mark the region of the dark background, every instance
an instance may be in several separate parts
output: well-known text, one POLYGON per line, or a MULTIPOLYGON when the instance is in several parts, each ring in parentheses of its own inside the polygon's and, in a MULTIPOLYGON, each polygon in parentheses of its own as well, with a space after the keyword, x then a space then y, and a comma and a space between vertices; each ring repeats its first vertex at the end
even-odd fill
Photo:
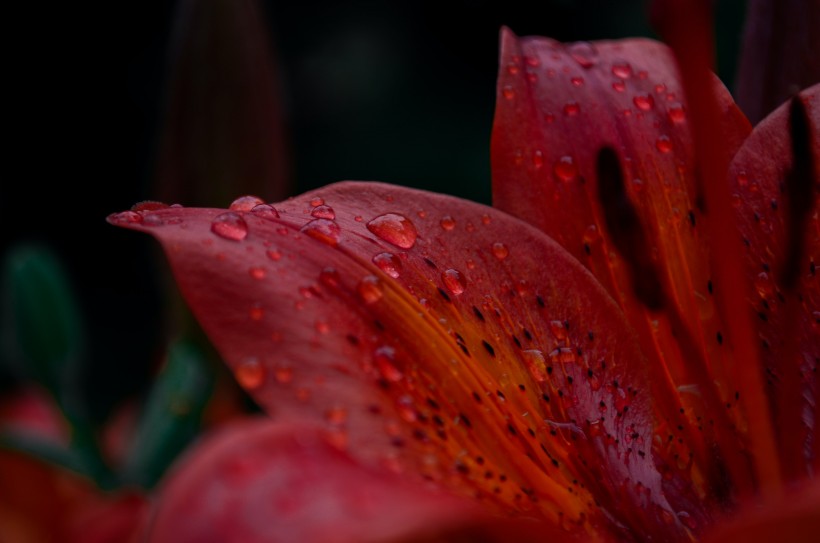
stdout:
MULTIPOLYGON (((84 382, 98 419, 103 419, 116 402, 143 389, 164 348, 166 323, 160 270, 165 266, 152 239, 106 225, 105 216, 153 196, 152 184, 168 69, 168 49, 178 2, 121 2, 12 5, 4 15, 5 30, 4 171, 0 185, 0 250, 4 253, 20 242, 45 244, 61 259, 80 302, 89 342, 84 382)), ((534 5, 503 1, 459 1, 433 2, 334 2, 330 1, 262 2, 279 66, 296 193, 342 179, 372 179, 430 189, 489 203, 489 140, 495 96, 499 28, 505 24, 519 35, 540 34, 567 41, 652 35, 643 1, 585 0, 545 0, 534 5)), ((717 1, 719 74, 728 83, 732 81, 745 4, 742 0, 717 1)), ((16 379, 0 368, 0 388, 12 387, 16 379)))

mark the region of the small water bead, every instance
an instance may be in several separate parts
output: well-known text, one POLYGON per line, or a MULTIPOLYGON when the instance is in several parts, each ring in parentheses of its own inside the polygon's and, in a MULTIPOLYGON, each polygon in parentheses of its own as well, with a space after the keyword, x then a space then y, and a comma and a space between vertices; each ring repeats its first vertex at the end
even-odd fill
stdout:
POLYGON ((338 244, 341 232, 341 229, 335 221, 327 219, 314 219, 302 227, 299 231, 311 237, 328 245, 334 246, 338 244))
POLYGON ((261 267, 251 267, 249 270, 249 274, 253 279, 260 280, 264 279, 266 276, 266 270, 261 267))
POLYGON ((542 150, 534 150, 532 159, 533 165, 536 169, 540 169, 543 165, 544 159, 542 150))
POLYGON ((512 62, 507 65, 507 70, 508 74, 512 75, 516 75, 519 73, 520 69, 517 63, 512 63, 512 62))
POLYGON ((566 327, 562 321, 558 320, 552 320, 549 324, 549 328, 552 334, 558 342, 562 342, 566 340, 568 336, 566 327))
POLYGON ((403 249, 409 249, 413 247, 416 241, 418 234, 415 225, 406 217, 402 215, 393 213, 388 213, 376 217, 366 224, 368 230, 381 239, 403 249))
POLYGON ((578 87, 582 86, 584 83, 584 79, 581 77, 573 77, 569 80, 573 86, 578 87))
POLYGON ((669 137, 665 135, 661 135, 656 141, 656 148, 662 153, 667 153, 671 151, 673 146, 671 141, 669 137))
POLYGON ((402 264, 399 258, 394 254, 387 252, 376 254, 372 259, 373 263, 389 276, 395 279, 401 275, 402 264))
POLYGON ((577 167, 572 156, 564 155, 557 160, 553 166, 553 170, 555 174, 561 181, 568 182, 576 178, 578 171, 577 167))
POLYGON ((251 306, 249 312, 249 316, 251 320, 255 321, 259 321, 263 319, 264 315, 264 311, 263 307, 259 304, 255 304, 251 306))
POLYGON ((685 122, 686 118, 685 111, 683 105, 677 102, 670 105, 668 111, 668 115, 670 120, 675 123, 681 123, 685 122))
POLYGON ((248 232, 248 227, 244 219, 238 213, 232 212, 225 212, 214 218, 211 224, 211 231, 218 236, 231 241, 240 241, 246 239, 248 232))
POLYGON ((482 224, 484 225, 488 225, 490 224, 492 219, 491 218, 488 214, 483 214, 481 220, 482 224))
POLYGON ((492 244, 492 251, 495 257, 501 260, 506 259, 509 254, 509 249, 503 242, 497 242, 492 244))
POLYGON ((545 358, 542 351, 535 349, 522 351, 522 358, 525 366, 536 382, 541 383, 547 381, 547 375, 545 358))
POLYGON ((546 123, 553 123, 555 119, 555 118, 554 114, 550 113, 545 113, 543 117, 546 123))
POLYGON ((293 378, 293 372, 292 368, 288 367, 281 366, 274 369, 274 377, 277 382, 281 384, 286 384, 291 382, 293 378))
POLYGON ((260 204, 253 207, 251 211, 254 215, 266 219, 276 219, 280 218, 278 211, 272 206, 268 204, 260 204))
POLYGON ((248 195, 246 196, 242 196, 234 200, 229 206, 229 210, 234 211, 242 211, 247 212, 251 210, 258 205, 264 204, 263 200, 255 196, 248 195))
POLYGON ((136 212, 132 211, 125 211, 113 215, 112 220, 118 223, 139 223, 143 222, 143 216, 136 212))
POLYGON ((396 406, 397 412, 399 415, 405 422, 412 423, 417 421, 417 415, 412 397, 404 395, 397 399, 396 406))
POLYGON ((372 304, 378 302, 384 295, 381 284, 377 276, 369 275, 359 281, 357 287, 357 291, 362 300, 367 304, 372 304))
POLYGON ((444 271, 441 276, 444 284, 448 291, 455 295, 459 295, 463 293, 466 287, 466 281, 463 275, 457 270, 451 268, 444 271))
POLYGON ((749 179, 748 174, 744 171, 742 171, 737 174, 736 179, 738 183, 738 185, 742 187, 746 187, 749 183, 749 179))
POLYGON ((655 85, 654 89, 657 94, 661 94, 665 92, 666 92, 667 88, 666 84, 660 83, 655 85))
POLYGON ((330 325, 325 321, 317 321, 314 323, 314 327, 318 333, 323 334, 327 334, 330 330, 330 325))
POLYGON ((161 226, 166 224, 160 215, 151 213, 153 214, 147 214, 143 215, 143 224, 147 226, 161 226))
POLYGON ((455 220, 449 215, 445 215, 440 221, 440 225, 444 230, 449 231, 453 230, 455 228, 456 224, 455 220))
POLYGON ((583 243, 590 245, 601 239, 601 234, 596 225, 594 224, 589 224, 585 230, 583 236, 583 243))
POLYGON ((395 366, 395 350, 388 346, 381 346, 375 350, 373 355, 374 365, 382 378, 389 382, 395 383, 403 379, 405 375, 395 366))
POLYGON ((339 286, 340 282, 340 274, 335 268, 331 267, 326 267, 320 272, 319 277, 319 281, 324 285, 328 287, 335 288, 339 286))
POLYGON ((576 116, 580 111, 580 105, 576 102, 569 102, 564 105, 563 109, 564 113, 568 116, 576 116))
POLYGON ((654 97, 650 94, 640 94, 633 97, 633 102, 639 109, 644 111, 648 111, 654 107, 654 97))
POLYGON ((278 261, 281 259, 282 255, 280 251, 276 249, 271 249, 266 251, 266 255, 270 260, 274 261, 278 261))
POLYGON ((511 85, 505 85, 502 90, 502 94, 505 99, 508 100, 512 100, 515 96, 515 92, 511 85))
POLYGON ((572 59, 584 69, 588 69, 594 66, 597 61, 598 52, 594 45, 588 42, 579 42, 567 46, 567 50, 572 59))
POLYGON ((525 62, 528 67, 535 68, 539 67, 541 63, 540 59, 536 56, 525 56, 524 59, 525 62))
POLYGON ((319 206, 324 205, 325 202, 323 198, 319 197, 314 197, 309 201, 310 206, 314 208, 319 206))
POLYGON ((346 422, 348 417, 348 413, 346 409, 339 406, 335 406, 328 409, 325 413, 325 420, 329 423, 335 425, 342 425, 346 422))
POLYGON ((626 88, 625 82, 622 80, 617 80, 612 83, 612 87, 615 91, 620 92, 624 92, 626 88))
POLYGON ((611 70, 613 74, 617 77, 621 79, 627 79, 632 76, 633 70, 630 64, 625 62, 618 62, 613 64, 611 70))
POLYGON ((321 205, 315 207, 311 212, 311 217, 332 220, 336 219, 335 211, 329 206, 325 205, 321 205))
POLYGON ((252 390, 258 388, 264 383, 267 372, 263 364, 256 357, 252 357, 246 359, 237 366, 235 370, 235 376, 240 386, 247 390, 252 390))
POLYGON ((760 297, 763 299, 771 298, 776 290, 774 284, 767 272, 760 272, 754 281, 754 285, 760 297))

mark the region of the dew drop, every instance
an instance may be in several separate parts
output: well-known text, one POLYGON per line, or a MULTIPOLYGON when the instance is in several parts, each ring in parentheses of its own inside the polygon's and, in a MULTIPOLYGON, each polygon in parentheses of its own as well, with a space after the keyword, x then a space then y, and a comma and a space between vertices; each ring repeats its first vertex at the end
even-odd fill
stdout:
POLYGON ((330 330, 330 325, 325 321, 317 321, 314 323, 314 327, 318 333, 323 334, 327 334, 330 330))
POLYGON ((264 204, 263 200, 255 196, 242 196, 234 200, 229 206, 229 210, 234 211, 242 211, 247 212, 252 210, 255 206, 259 205, 264 204))
POLYGON ((520 71, 519 67, 517 63, 512 63, 512 62, 507 65, 507 70, 508 74, 513 75, 517 75, 520 71))
POLYGON ((314 208, 325 204, 324 199, 320 197, 315 197, 311 199, 309 203, 311 207, 315 207, 314 208))
POLYGON ((261 204, 253 207, 251 211, 254 215, 266 219, 278 219, 280 216, 277 210, 272 206, 268 204, 261 204))
POLYGON ((590 245, 602 238, 600 232, 595 224, 590 224, 585 230, 583 237, 583 243, 590 245))
POLYGON ((243 218, 238 213, 232 212, 225 212, 214 218, 211 224, 211 231, 215 234, 222 238, 234 241, 240 241, 246 238, 248 231, 247 225, 243 218))
POLYGON ((373 355, 374 361, 374 365, 382 378, 389 382, 397 382, 403 379, 405 375, 395 366, 395 350, 387 346, 381 346, 375 350, 373 355))
POLYGON ((112 216, 112 220, 118 223, 139 223, 143 222, 143 217, 139 213, 132 211, 126 211, 117 213, 112 216))
POLYGON ((258 304, 254 304, 249 311, 249 317, 254 321, 261 321, 264 316, 264 309, 258 304))
POLYGON ((511 85, 505 85, 502 90, 502 94, 505 99, 508 100, 512 100, 515 96, 515 92, 511 85))
POLYGON ((681 123, 685 122, 686 118, 685 111, 683 105, 678 102, 670 105, 668 111, 668 115, 670 120, 675 123, 681 123))
POLYGON ((564 105, 563 109, 564 113, 568 116, 576 116, 580 111, 580 105, 576 102, 569 102, 564 105))
POLYGON ((640 110, 645 111, 649 111, 654 105, 654 97, 650 94, 640 94, 633 97, 633 102, 640 110))
POLYGON ((398 415, 406 422, 411 423, 417 421, 417 416, 412 398, 406 394, 397 399, 396 406, 398 415))
POLYGON ((612 64, 612 74, 621 79, 627 79, 632 76, 633 70, 630 64, 625 62, 620 62, 612 64))
POLYGON ((338 244, 341 231, 341 229, 335 221, 329 219, 319 218, 311 221, 303 226, 299 231, 309 236, 328 245, 334 246, 338 244))
POLYGON ((584 83, 584 79, 581 77, 573 77, 569 80, 573 86, 578 87, 582 86, 584 83))
POLYGON ((332 220, 336 219, 335 211, 329 206, 325 205, 315 206, 311 212, 311 217, 332 220))
POLYGON ((454 295, 459 295, 463 293, 466 285, 466 281, 463 275, 457 270, 451 268, 446 270, 442 274, 442 280, 446 288, 454 295))
POLYGON ((500 260, 504 260, 509 254, 509 249, 503 242, 497 242, 492 245, 492 251, 495 257, 500 260))
POLYGON ((588 69, 594 66, 597 61, 598 52, 594 45, 588 42, 579 42, 567 46, 567 50, 572 59, 584 69, 588 69))
POLYGON ((293 372, 292 368, 280 366, 274 369, 274 377, 277 382, 281 384, 286 384, 291 382, 293 378, 293 372))
POLYGON ((253 279, 260 280, 264 279, 266 275, 266 270, 261 267, 251 267, 249 270, 249 274, 253 279))
POLYGON ((440 225, 445 231, 450 231, 454 229, 456 224, 455 220, 449 215, 445 215, 440 221, 440 225))
POLYGON ((319 279, 321 283, 328 287, 334 288, 339 286, 340 282, 340 276, 338 272, 335 268, 331 267, 326 267, 321 271, 319 275, 319 279))
POLYGON ((617 80, 612 83, 612 87, 615 91, 620 92, 624 92, 626 88, 625 82, 622 80, 617 80))
POLYGON ((266 376, 266 369, 257 358, 253 357, 246 359, 237 366, 235 370, 235 376, 238 382, 244 389, 251 390, 255 389, 262 385, 266 376))
POLYGON ((577 167, 572 157, 568 155, 564 155, 557 160, 553 167, 554 174, 562 181, 567 182, 574 180, 578 173, 577 167))
POLYGON ((669 153, 672 149, 672 143, 669 137, 665 135, 661 135, 656 141, 656 148, 662 153, 669 153))
POLYGON ((267 257, 273 261, 278 261, 281 259, 282 255, 280 251, 276 249, 271 249, 266 251, 266 253, 267 257))
POLYGON ((367 223, 367 229, 383 240, 396 246, 405 249, 409 249, 413 247, 417 238, 417 230, 413 223, 407 218, 402 215, 391 213, 378 216, 367 223))
POLYGON ((558 341, 565 341, 567 338, 567 330, 563 322, 559 320, 552 320, 549 324, 549 328, 552 334, 556 339, 558 341))
POLYGON ((362 300, 367 304, 372 304, 380 300, 383 296, 383 291, 379 279, 375 276, 369 275, 360 280, 357 286, 358 293, 362 300))
POLYGON ((402 266, 400 259, 394 254, 387 252, 376 254, 372 259, 373 263, 385 273, 394 279, 399 277, 401 272, 402 266))
POLYGON ((737 174, 736 178, 738 185, 742 187, 746 187, 749 183, 749 179, 748 174, 744 171, 742 171, 737 174))
POLYGON ((544 158, 542 150, 534 150, 532 159, 533 165, 536 169, 540 169, 543 165, 544 158))

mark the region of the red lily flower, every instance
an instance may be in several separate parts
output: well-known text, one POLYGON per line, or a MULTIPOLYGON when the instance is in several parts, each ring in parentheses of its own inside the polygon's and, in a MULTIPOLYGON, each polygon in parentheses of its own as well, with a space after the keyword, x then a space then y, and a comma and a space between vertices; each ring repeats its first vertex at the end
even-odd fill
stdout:
POLYGON ((820 503, 815 479, 820 443, 814 432, 820 289, 814 272, 820 243, 816 194, 820 177, 820 86, 810 88, 752 130, 717 79, 680 56, 688 102, 670 50, 648 39, 563 45, 543 38, 520 39, 504 32, 493 148, 494 209, 448 196, 377 183, 341 182, 271 206, 254 197, 239 198, 227 209, 142 206, 109 217, 110 223, 154 234, 164 246, 183 295, 241 383, 277 422, 249 422, 213 438, 190 453, 164 485, 149 533, 156 541, 249 540, 362 541, 482 536, 499 540, 511 536, 668 541, 761 534, 787 524, 797 538, 820 526, 820 503), (748 501, 753 516, 715 528, 748 501), (791 507, 783 506, 784 492, 793 493, 791 507))

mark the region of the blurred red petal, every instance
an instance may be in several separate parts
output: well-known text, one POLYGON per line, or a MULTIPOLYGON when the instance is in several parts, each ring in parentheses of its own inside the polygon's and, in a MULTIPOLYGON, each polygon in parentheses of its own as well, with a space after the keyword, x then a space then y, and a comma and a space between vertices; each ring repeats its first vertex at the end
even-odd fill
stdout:
POLYGON ((139 222, 112 215, 112 223, 151 233, 162 242, 185 298, 239 380, 268 412, 280 419, 306 418, 323 427, 329 440, 367 467, 380 466, 431 480, 504 513, 543 518, 578 532, 613 529, 674 537, 686 532, 677 513, 663 499, 660 478, 648 453, 652 440, 652 412, 644 360, 617 307, 584 268, 539 231, 496 210, 451 197, 375 183, 339 183, 270 207, 261 206, 254 211, 172 208, 143 213, 139 222))

